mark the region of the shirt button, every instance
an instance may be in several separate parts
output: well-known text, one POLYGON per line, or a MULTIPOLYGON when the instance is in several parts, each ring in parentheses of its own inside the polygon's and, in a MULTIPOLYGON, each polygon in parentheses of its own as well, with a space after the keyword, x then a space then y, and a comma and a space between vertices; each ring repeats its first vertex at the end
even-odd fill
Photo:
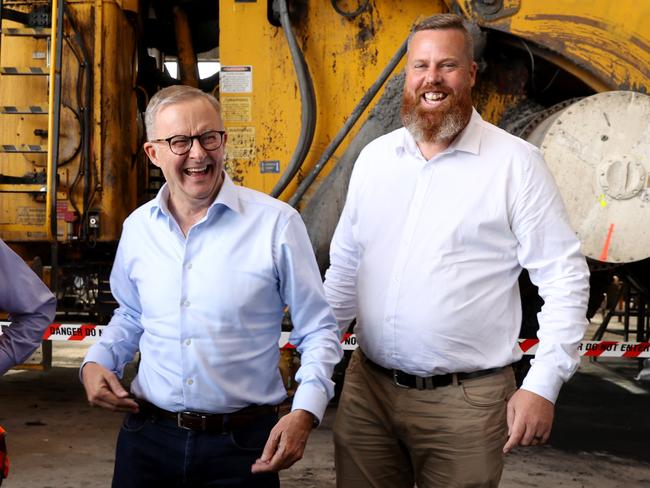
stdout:
POLYGON ((185 342, 185 344, 189 346, 191 343, 191 339, 187 339, 185 342))
POLYGON ((186 301, 182 304, 186 307, 189 307, 190 305, 190 301, 188 300, 184 300, 186 301))
POLYGON ((188 379, 187 382, 188 385, 192 385, 193 384, 193 380, 192 379, 188 379))
POLYGON ((187 266, 188 271, 190 268, 191 270, 193 266, 192 263, 188 263, 187 266))

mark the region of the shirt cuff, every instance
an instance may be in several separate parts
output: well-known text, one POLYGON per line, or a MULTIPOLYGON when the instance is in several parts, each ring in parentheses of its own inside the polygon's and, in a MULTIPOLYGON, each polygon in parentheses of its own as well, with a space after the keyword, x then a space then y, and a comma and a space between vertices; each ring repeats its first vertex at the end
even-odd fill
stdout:
POLYGON ((538 363, 532 365, 522 384, 521 388, 539 395, 555 404, 561 388, 564 382, 561 377, 553 373, 552 371, 544 370, 543 365, 538 363))
POLYGON ((109 351, 99 345, 94 345, 89 349, 79 370, 79 377, 81 381, 82 379, 81 373, 86 363, 93 362, 99 364, 109 370, 116 373, 121 379, 122 372, 117 373, 115 370, 115 364, 113 356, 109 351))
POLYGON ((293 398, 292 406, 291 410, 302 409, 312 413, 317 419, 320 424, 324 415, 325 410, 327 406, 328 400, 326 393, 314 386, 307 384, 301 384, 298 388, 293 398))

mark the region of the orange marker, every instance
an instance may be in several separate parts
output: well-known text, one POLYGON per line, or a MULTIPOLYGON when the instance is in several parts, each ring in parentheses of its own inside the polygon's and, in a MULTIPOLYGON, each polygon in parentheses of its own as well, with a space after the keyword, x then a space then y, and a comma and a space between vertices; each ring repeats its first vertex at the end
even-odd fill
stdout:
POLYGON ((600 261, 607 261, 609 247, 611 242, 611 238, 613 233, 614 227, 614 223, 613 223, 611 224, 610 224, 609 228, 603 249, 599 258, 600 261))

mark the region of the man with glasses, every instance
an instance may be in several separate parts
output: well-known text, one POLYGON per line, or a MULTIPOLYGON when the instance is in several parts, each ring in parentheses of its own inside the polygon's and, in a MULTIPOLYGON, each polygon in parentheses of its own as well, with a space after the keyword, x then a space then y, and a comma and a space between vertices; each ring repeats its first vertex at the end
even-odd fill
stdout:
POLYGON ((125 222, 111 277, 111 290, 120 305, 99 342, 90 348, 80 372, 90 404, 127 413, 118 439, 113 487, 188 486, 279 487, 278 472, 300 459, 311 428, 319 422, 333 393, 332 369, 342 356, 335 322, 326 303, 320 277, 305 227, 296 211, 285 204, 253 190, 235 186, 224 170, 224 152, 227 138, 216 99, 195 88, 176 86, 161 90, 151 99, 144 118, 149 139, 143 146, 152 163, 161 168, 166 181, 155 199, 136 210, 125 222), (277 405, 287 398, 278 367, 281 324, 285 307, 289 306, 294 326, 290 339, 302 355, 301 367, 296 375, 299 385, 293 400, 292 412, 277 420, 277 405), (128 394, 118 379, 139 349, 140 368, 128 394))

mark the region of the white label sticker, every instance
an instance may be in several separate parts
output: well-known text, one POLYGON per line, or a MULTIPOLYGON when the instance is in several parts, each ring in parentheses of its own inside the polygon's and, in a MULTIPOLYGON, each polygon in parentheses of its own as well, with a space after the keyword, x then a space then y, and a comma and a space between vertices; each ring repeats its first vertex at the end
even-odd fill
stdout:
POLYGON ((252 93, 253 88, 252 75, 252 66, 222 66, 220 72, 220 93, 252 93))

